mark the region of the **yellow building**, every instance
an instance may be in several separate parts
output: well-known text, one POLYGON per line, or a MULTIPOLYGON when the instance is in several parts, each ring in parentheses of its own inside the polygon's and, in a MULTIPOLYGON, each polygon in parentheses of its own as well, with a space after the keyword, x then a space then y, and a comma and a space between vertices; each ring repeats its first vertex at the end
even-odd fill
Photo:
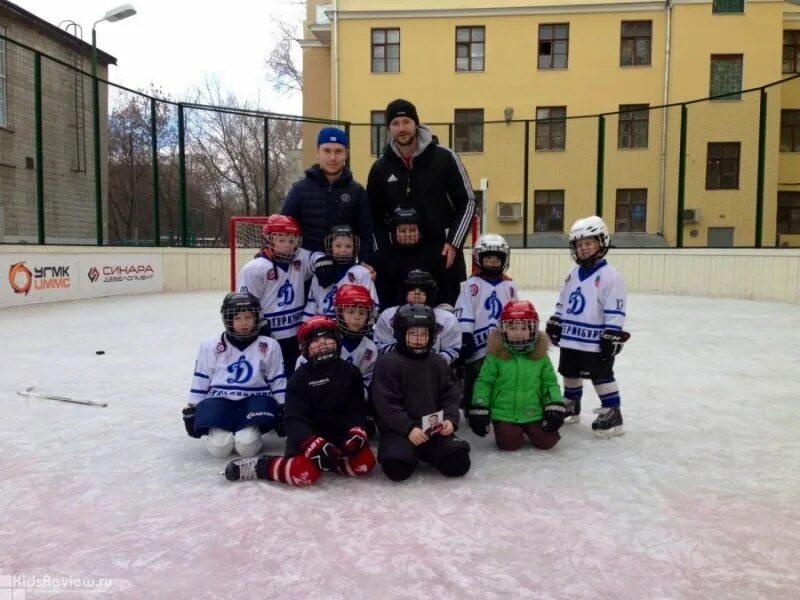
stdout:
MULTIPOLYGON (((621 245, 769 246, 800 243, 800 81, 795 80, 761 90, 685 105, 685 184, 680 192, 682 102, 764 86, 788 77, 800 70, 800 9, 788 2, 767 0, 674 0, 670 3, 635 0, 500 1, 474 0, 340 0, 326 3, 309 1, 304 38, 304 114, 351 122, 351 162, 356 178, 364 183, 371 164, 384 141, 383 110, 388 101, 400 96, 415 102, 422 121, 429 124, 440 140, 458 151, 484 201, 483 229, 504 234, 515 244, 539 245, 560 240, 575 219, 600 211, 621 245), (763 195, 759 198, 759 131, 763 131, 763 195), (763 206, 760 236, 756 236, 757 207, 763 206)), ((312 163, 316 127, 309 127, 304 138, 304 162, 312 163)))

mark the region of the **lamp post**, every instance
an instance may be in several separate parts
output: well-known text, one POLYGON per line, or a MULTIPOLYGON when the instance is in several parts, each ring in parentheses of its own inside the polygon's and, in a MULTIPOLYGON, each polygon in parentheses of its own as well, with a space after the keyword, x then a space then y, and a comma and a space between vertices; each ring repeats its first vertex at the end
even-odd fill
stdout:
POLYGON ((97 245, 103 246, 103 221, 101 167, 99 89, 97 74, 97 57, 96 26, 103 21, 114 22, 127 18, 136 14, 136 10, 131 4, 124 4, 107 12, 104 16, 92 25, 92 40, 91 67, 93 98, 94 157, 95 183, 96 217, 97 245))

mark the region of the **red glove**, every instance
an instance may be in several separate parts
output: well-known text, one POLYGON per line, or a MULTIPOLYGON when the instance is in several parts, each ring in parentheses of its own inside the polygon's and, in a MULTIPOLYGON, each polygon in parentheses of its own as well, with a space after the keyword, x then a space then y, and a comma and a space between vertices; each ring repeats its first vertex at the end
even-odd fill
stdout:
POLYGON ((364 428, 357 426, 352 428, 347 432, 346 440, 342 445, 343 453, 347 456, 355 456, 361 449, 367 445, 368 435, 364 428))

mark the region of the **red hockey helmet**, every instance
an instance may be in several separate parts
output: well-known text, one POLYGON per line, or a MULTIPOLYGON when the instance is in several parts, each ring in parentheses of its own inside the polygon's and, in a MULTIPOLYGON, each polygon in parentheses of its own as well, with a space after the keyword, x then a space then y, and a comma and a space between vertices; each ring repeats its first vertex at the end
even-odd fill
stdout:
POLYGON ((318 315, 301 324, 298 334, 298 338, 301 352, 304 357, 310 362, 317 364, 331 360, 339 356, 341 348, 341 336, 337 328, 336 322, 332 318, 318 315), (326 351, 312 356, 310 353, 310 346, 313 341, 325 337, 332 339, 335 343, 335 350, 326 351))
POLYGON ((367 334, 374 323, 374 302, 367 288, 361 285, 353 284, 346 284, 338 288, 335 295, 334 302, 337 326, 342 333, 351 336, 363 336, 367 334), (364 319, 363 325, 357 329, 347 323, 344 313, 346 308, 357 308, 359 314, 363 315, 364 319))
POLYGON ((533 304, 526 300, 512 300, 503 307, 500 317, 499 328, 504 345, 516 351, 526 351, 531 349, 535 343, 539 325, 539 317, 533 304))
POLYGON ((295 257, 297 249, 302 245, 302 237, 300 225, 293 217, 284 215, 275 214, 269 216, 262 229, 263 245, 271 257, 281 262, 291 262, 295 257))

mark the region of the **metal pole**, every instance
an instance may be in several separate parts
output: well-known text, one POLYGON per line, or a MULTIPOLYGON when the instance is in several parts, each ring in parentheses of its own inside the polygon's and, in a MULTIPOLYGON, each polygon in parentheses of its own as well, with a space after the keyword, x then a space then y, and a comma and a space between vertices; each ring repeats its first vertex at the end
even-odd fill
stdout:
POLYGON ((179 159, 179 213, 182 241, 181 245, 185 247, 189 246, 188 231, 187 208, 186 175, 185 136, 184 108, 182 104, 178 104, 178 125, 179 159))
POLYGON ((523 216, 523 233, 522 248, 528 248, 528 215, 529 185, 529 162, 530 140, 530 121, 526 119, 524 131, 524 149, 523 154, 524 158, 523 171, 523 202, 522 206, 523 216))
POLYGON ((596 205, 595 212, 597 216, 602 217, 603 211, 604 179, 604 161, 605 139, 605 117, 600 114, 598 124, 597 162, 596 179, 596 205))
POLYGON ((41 54, 37 51, 35 54, 34 70, 35 132, 35 161, 37 222, 38 238, 38 244, 42 245, 45 244, 45 221, 44 198, 44 175, 43 152, 43 134, 42 99, 41 54))
POLYGON ((269 168, 269 119, 265 117, 264 122, 264 215, 270 215, 269 207, 270 185, 269 181, 270 177, 269 168))
POLYGON ((157 115, 156 106, 156 99, 151 97, 150 102, 151 138, 152 181, 153 205, 154 237, 154 246, 158 248, 161 244, 160 239, 160 202, 159 179, 158 150, 157 115))
POLYGON ((681 111, 680 133, 679 152, 678 191, 677 214, 677 231, 676 244, 677 248, 683 248, 683 215, 685 203, 686 161, 687 133, 688 112, 686 104, 681 104, 681 111))
POLYGON ((766 137, 767 103, 767 94, 766 90, 762 88, 760 94, 760 107, 758 141, 758 161, 756 207, 755 240, 755 246, 759 248, 762 247, 762 237, 764 204, 765 172, 766 137))
POLYGON ((96 224, 96 228, 97 246, 103 246, 103 224, 101 155, 99 89, 99 85, 97 75, 98 66, 96 36, 96 31, 94 27, 92 29, 92 49, 91 58, 93 101, 94 166, 95 180, 96 224))

